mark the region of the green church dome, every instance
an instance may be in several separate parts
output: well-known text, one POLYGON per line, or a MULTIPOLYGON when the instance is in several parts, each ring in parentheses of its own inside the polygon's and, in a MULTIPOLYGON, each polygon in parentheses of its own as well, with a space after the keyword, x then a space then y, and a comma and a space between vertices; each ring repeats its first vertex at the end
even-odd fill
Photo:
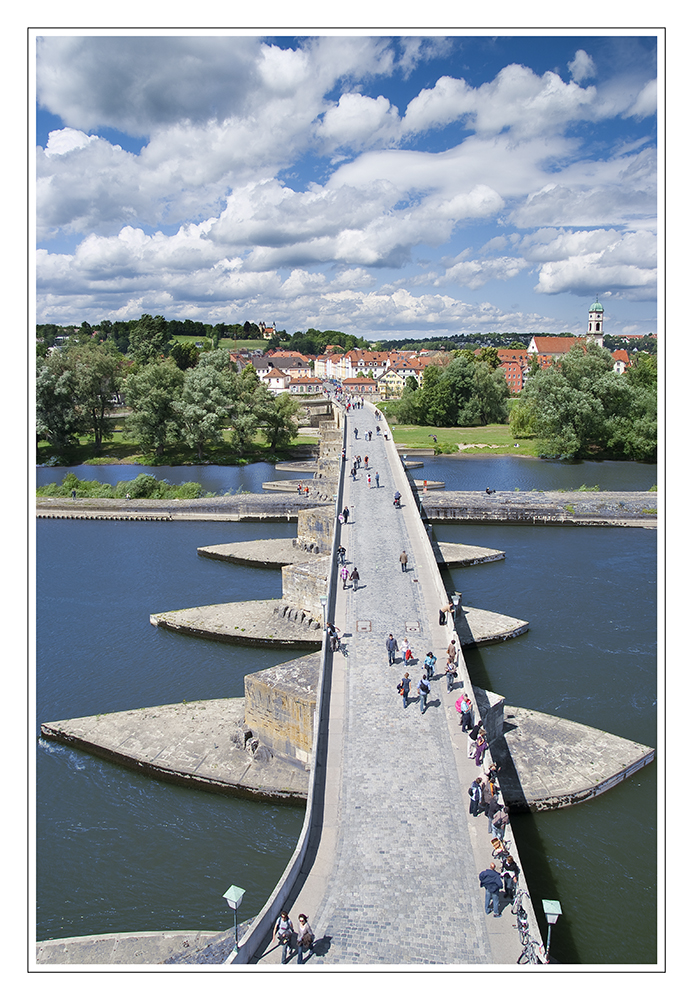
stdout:
POLYGON ((589 308, 589 312, 603 312, 604 310, 602 306, 599 301, 595 301, 589 308))

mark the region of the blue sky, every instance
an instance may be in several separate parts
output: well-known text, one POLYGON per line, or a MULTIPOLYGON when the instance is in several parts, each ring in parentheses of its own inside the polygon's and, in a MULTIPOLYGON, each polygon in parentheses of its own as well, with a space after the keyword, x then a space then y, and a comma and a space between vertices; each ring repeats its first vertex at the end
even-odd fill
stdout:
POLYGON ((144 312, 211 322, 271 321, 291 333, 311 327, 343 330, 373 340, 495 331, 584 333, 589 305, 597 294, 606 310, 606 330, 615 334, 657 332, 657 39, 654 34, 426 35, 412 37, 337 33, 308 36, 39 34, 36 41, 36 136, 37 322, 74 323, 136 318, 144 312))

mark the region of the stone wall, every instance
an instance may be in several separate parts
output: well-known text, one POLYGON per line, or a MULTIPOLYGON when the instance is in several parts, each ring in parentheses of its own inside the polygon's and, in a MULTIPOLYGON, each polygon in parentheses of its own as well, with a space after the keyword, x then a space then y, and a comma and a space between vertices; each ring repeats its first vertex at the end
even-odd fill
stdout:
POLYGON ((314 718, 321 653, 316 653, 245 676, 245 724, 273 753, 294 759, 306 765, 310 763, 312 750, 314 718))
POLYGON ((292 542, 297 549, 321 554, 327 554, 331 552, 335 521, 335 514, 332 508, 321 507, 312 509, 302 510, 298 513, 297 536, 292 542))
POLYGON ((289 565, 282 567, 282 602, 292 607, 309 612, 313 617, 320 617, 322 613, 321 596, 326 596, 328 591, 328 584, 327 579, 330 567, 330 555, 306 562, 289 565))

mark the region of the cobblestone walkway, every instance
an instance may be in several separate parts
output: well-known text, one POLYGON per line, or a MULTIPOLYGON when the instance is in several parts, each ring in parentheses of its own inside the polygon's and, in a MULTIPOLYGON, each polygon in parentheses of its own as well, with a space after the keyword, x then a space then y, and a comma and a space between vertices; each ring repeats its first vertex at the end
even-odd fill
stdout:
MULTIPOLYGON (((336 838, 330 850, 332 862, 324 896, 311 891, 309 879, 291 910, 294 921, 303 906, 320 944, 310 964, 489 964, 492 960, 486 916, 467 821, 468 804, 461 796, 458 766, 445 712, 457 694, 447 694, 443 672, 451 629, 439 626, 419 577, 417 553, 406 528, 405 512, 393 508, 393 475, 388 462, 385 442, 375 434, 375 419, 360 412, 348 422, 348 468, 355 454, 368 455, 370 468, 380 473, 380 488, 369 487, 363 466, 354 482, 348 476, 345 499, 352 513, 341 534, 349 570, 356 566, 361 577, 358 589, 339 587, 336 617, 348 655, 335 655, 335 681, 344 683, 343 736, 336 838), (427 650, 434 650, 439 662, 425 712, 421 713, 416 690, 427 650), (385 641, 391 631, 401 647, 407 637, 414 653, 414 662, 404 668, 401 651, 394 665, 389 665, 385 641), (406 668, 412 677, 412 690, 407 708, 395 689, 406 668), (400 569, 399 554, 405 548, 410 556, 406 573, 400 569), (362 434, 372 427, 373 440, 364 444, 362 434), (352 437, 354 424, 361 432, 357 441, 352 437)), ((279 962, 277 948, 269 950, 260 961, 279 962)), ((407 497, 407 518, 414 513, 412 500, 407 497)))

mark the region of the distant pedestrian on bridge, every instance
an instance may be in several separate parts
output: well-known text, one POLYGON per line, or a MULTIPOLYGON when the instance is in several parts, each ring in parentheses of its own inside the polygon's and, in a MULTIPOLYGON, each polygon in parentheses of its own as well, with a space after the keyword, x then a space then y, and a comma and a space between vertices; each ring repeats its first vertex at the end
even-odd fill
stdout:
POLYGON ((377 471, 375 474, 375 478, 376 488, 379 489, 379 474, 377 471))
POLYGON ((485 912, 490 915, 492 906, 493 908, 494 917, 500 917, 500 891, 504 889, 504 883, 496 869, 495 863, 491 862, 489 868, 483 871, 479 875, 480 886, 485 890, 485 912))
POLYGON ((299 929, 297 933, 297 947, 298 951, 297 964, 303 964, 304 960, 303 955, 307 950, 309 957, 313 952, 314 936, 305 914, 299 914, 298 920, 299 924, 299 929))
POLYGON ((350 578, 353 585, 353 591, 355 592, 357 591, 360 578, 359 572, 358 574, 358 570, 355 565, 351 573, 350 578))
POLYGON ((273 934, 273 942, 278 938, 279 942, 282 946, 282 964, 286 964, 292 944, 292 940, 294 932, 294 928, 287 911, 282 911, 279 918, 276 923, 273 934))
POLYGON ((344 524, 348 523, 348 522, 350 511, 348 506, 345 506, 345 507, 342 512, 342 515, 344 519, 344 524))
POLYGON ((403 699, 403 706, 406 710, 411 682, 410 677, 408 672, 406 671, 397 688, 403 699))
POLYGON ((430 692, 430 685, 425 672, 424 673, 418 684, 417 689, 419 696, 421 714, 425 713, 426 707, 426 701, 427 697, 430 692))
POLYGON ((349 572, 346 565, 342 565, 341 570, 340 568, 339 574, 342 580, 343 584, 343 590, 346 590, 347 582, 349 578, 349 572))
POLYGON ((408 558, 406 551, 403 550, 399 558, 401 566, 402 572, 407 572, 407 568, 408 558))
POLYGON ((469 798, 470 796, 469 812, 473 817, 477 816, 481 808, 482 778, 477 776, 468 790, 469 798))
POLYGON ((398 650, 398 646, 397 641, 394 637, 392 633, 390 633, 388 638, 386 641, 386 647, 388 651, 389 665, 395 664, 395 655, 398 650))

